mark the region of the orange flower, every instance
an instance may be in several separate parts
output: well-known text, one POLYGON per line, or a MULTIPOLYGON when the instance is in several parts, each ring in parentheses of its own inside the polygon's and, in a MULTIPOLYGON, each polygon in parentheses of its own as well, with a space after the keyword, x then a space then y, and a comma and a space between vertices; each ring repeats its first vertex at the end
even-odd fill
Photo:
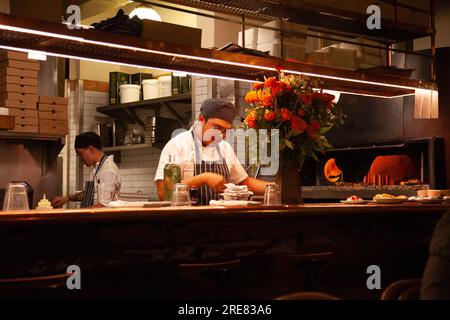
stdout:
POLYGON ((261 100, 262 103, 264 107, 268 107, 272 106, 273 101, 273 97, 269 94, 267 93, 263 93, 261 100))
POLYGON ((250 104, 256 103, 259 100, 258 95, 256 91, 250 91, 246 94, 245 99, 245 101, 250 104))
POLYGON ((307 123, 301 118, 297 116, 292 116, 292 117, 290 121, 292 129, 297 132, 301 133, 305 131, 308 127, 307 123))
POLYGON ((264 117, 266 121, 273 121, 275 118, 275 113, 271 110, 267 109, 266 111, 265 109, 264 117))

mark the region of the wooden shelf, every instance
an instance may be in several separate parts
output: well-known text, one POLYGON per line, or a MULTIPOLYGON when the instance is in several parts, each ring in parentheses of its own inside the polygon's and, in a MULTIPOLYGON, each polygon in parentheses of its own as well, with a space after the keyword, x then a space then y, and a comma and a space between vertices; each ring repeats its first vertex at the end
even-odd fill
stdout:
POLYGON ((103 151, 106 152, 111 152, 129 150, 134 150, 139 149, 152 148, 152 144, 150 143, 142 143, 140 144, 134 144, 119 146, 111 147, 107 147, 103 148, 103 151))
POLYGON ((28 140, 48 142, 57 142, 62 145, 66 144, 65 143, 65 136, 63 135, 58 135, 38 133, 19 132, 7 131, 0 131, 0 139, 17 140, 28 140))
MULTIPOLYGON (((191 103, 191 94, 179 94, 181 95, 176 95, 141 101, 123 104, 119 104, 97 107, 97 111, 113 118, 119 120, 131 123, 138 123, 142 126, 145 126, 145 123, 136 115, 135 111, 138 109, 158 109, 162 106, 167 106, 171 108, 170 103, 191 103)), ((168 110, 171 111, 176 112, 173 108, 168 110)))
MULTIPOLYGON (((94 59, 101 61, 152 68, 183 71, 183 72, 251 81, 262 80, 266 77, 275 76, 280 67, 287 73, 304 73, 327 79, 323 88, 387 97, 392 97, 415 93, 413 88, 431 86, 428 82, 404 78, 371 74, 358 71, 350 71, 336 68, 319 66, 295 61, 286 61, 276 58, 268 58, 201 48, 194 48, 167 43, 108 33, 92 29, 72 30, 61 24, 25 18, 19 18, 4 14, 0 14, 0 40, 1 46, 31 50, 43 51, 51 55, 56 55, 78 59, 94 59), (381 86, 376 83, 381 83, 388 86, 381 86), (20 32, 17 28, 22 28, 20 32), (407 88, 398 88, 402 86, 407 88)), ((134 107, 130 105, 124 111, 108 106, 100 112, 109 112, 113 117, 117 117, 117 112, 127 120, 143 124, 131 111, 134 107)))

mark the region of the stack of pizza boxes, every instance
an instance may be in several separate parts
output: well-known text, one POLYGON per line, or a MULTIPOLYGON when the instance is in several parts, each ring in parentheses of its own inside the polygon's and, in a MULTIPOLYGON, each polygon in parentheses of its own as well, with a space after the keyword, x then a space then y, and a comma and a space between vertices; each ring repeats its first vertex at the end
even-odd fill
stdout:
POLYGON ((39 96, 38 108, 39 114, 39 132, 44 133, 66 135, 68 132, 68 99, 63 97, 43 96, 39 96))
POLYGON ((0 53, 0 107, 7 107, 10 115, 15 117, 15 127, 13 131, 22 132, 33 132, 37 133, 39 130, 39 123, 37 107, 38 95, 38 91, 37 87, 38 83, 39 62, 29 59, 26 53, 11 51, 5 51, 3 49, 0 53))

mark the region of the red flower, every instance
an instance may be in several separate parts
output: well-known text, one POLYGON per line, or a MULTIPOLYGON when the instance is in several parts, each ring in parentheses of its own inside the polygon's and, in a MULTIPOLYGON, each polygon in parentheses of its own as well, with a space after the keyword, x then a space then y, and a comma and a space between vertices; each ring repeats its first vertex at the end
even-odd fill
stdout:
POLYGON ((290 121, 291 122, 291 126, 293 130, 300 133, 304 132, 307 128, 308 126, 306 122, 301 118, 297 116, 293 116, 290 121))
POLYGON ((266 111, 265 109, 264 117, 266 121, 273 121, 275 118, 275 113, 271 110, 267 109, 266 111))
POLYGON ((326 97, 326 103, 328 104, 334 100, 335 98, 335 96, 331 94, 327 93, 324 93, 324 94, 326 97))
POLYGON ((292 114, 287 108, 281 108, 280 113, 281 113, 282 121, 287 121, 291 120, 293 115, 292 114))
POLYGON ((278 72, 281 72, 283 68, 281 65, 276 65, 275 68, 278 72))
POLYGON ((271 77, 265 80, 267 81, 264 82, 264 86, 268 88, 272 88, 273 86, 277 85, 277 81, 278 82, 275 77, 271 77))
POLYGON ((251 111, 247 116, 244 121, 247 123, 250 128, 254 128, 256 124, 257 119, 255 111, 251 111))
POLYGON ((310 94, 305 94, 301 96, 301 99, 303 103, 307 105, 311 105, 313 98, 310 94))
POLYGON ((264 84, 264 83, 259 82, 254 84, 253 85, 253 89, 258 90, 263 88, 264 84))
POLYGON ((306 131, 308 135, 310 138, 314 138, 316 134, 319 130, 321 127, 319 123, 315 120, 312 120, 310 125, 308 127, 306 131))
POLYGON ((298 115, 302 117, 306 114, 305 113, 303 109, 299 108, 297 112, 298 115))

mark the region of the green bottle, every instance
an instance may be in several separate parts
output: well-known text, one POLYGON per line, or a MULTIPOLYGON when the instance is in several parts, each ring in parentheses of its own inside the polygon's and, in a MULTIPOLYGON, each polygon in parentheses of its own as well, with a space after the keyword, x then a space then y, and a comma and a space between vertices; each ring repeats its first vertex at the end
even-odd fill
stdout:
POLYGON ((167 163, 164 167, 164 200, 167 201, 171 201, 172 192, 174 188, 176 183, 180 183, 181 181, 181 167, 174 163, 171 163, 171 156, 169 156, 169 163, 167 163))

